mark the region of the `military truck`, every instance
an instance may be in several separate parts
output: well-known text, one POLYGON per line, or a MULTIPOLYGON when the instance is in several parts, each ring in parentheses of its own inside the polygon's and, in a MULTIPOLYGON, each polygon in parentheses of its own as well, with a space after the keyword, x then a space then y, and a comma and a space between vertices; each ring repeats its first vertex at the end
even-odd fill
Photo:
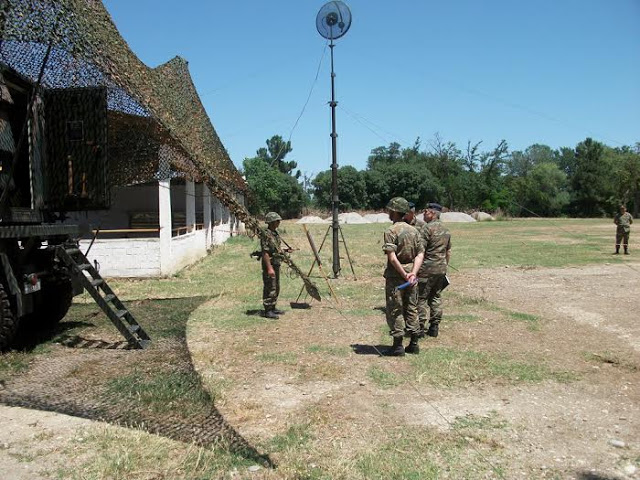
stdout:
POLYGON ((133 347, 144 348, 151 340, 106 283, 79 247, 79 238, 90 233, 90 227, 63 223, 69 213, 110 208, 110 188, 108 179, 107 120, 107 91, 106 87, 44 88, 0 61, 0 351, 9 348, 20 329, 26 333, 41 328, 51 328, 65 316, 75 295, 87 290, 133 347))

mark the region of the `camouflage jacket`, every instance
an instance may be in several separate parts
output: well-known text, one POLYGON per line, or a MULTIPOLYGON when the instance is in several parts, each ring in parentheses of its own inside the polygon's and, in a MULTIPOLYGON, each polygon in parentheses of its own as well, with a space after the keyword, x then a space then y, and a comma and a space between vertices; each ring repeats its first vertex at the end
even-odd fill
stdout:
MULTIPOLYGON (((424 250, 418 230, 403 221, 395 222, 384 234, 384 243, 382 249, 385 253, 391 252, 395 252, 396 256, 407 272, 411 271, 415 257, 424 250)), ((383 277, 388 278, 401 278, 399 274, 390 262, 388 261, 383 277)))
POLYGON ((617 230, 625 232, 629 232, 631 223, 633 223, 633 217, 628 211, 623 214, 617 213, 614 218, 614 222, 617 226, 617 230))
POLYGON ((264 253, 268 253, 271 259, 271 263, 274 267, 281 264, 281 253, 280 255, 282 241, 277 231, 273 231, 267 228, 264 229, 266 234, 260 237, 261 247, 261 251, 264 253))
POLYGON ((449 231, 440 220, 434 220, 423 225, 420 231, 421 237, 425 251, 425 255, 423 263, 418 274, 418 278, 425 278, 430 275, 439 274, 445 274, 447 270, 446 255, 447 251, 451 248, 451 237, 449 231))

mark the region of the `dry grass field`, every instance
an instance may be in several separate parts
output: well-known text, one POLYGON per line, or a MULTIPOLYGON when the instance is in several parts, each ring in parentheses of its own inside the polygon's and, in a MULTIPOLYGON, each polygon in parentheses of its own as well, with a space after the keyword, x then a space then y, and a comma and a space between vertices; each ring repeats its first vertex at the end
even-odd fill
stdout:
MULTIPOLYGON (((449 225, 453 236, 451 285, 444 294, 445 315, 439 338, 423 340, 420 355, 396 358, 383 355, 390 341, 384 319, 384 257, 380 247, 385 224, 349 225, 342 227, 355 272, 354 277, 343 249, 343 276, 330 282, 338 297, 331 299, 325 279, 312 271, 324 299, 303 310, 288 307, 300 293, 300 280, 283 275, 280 307, 287 312, 277 321, 262 319, 260 265, 249 257, 257 242, 241 236, 214 250, 205 260, 172 278, 151 280, 118 280, 111 282, 155 340, 144 353, 120 349, 118 334, 86 296, 78 298, 57 332, 0 357, 0 476, 5 479, 389 479, 636 479, 640 470, 640 294, 640 248, 632 232, 632 256, 612 256, 614 227, 609 220, 553 219, 449 225)), ((313 259, 301 226, 285 221, 281 230, 288 243, 301 249, 292 255, 305 271, 313 259)), ((332 270, 328 243, 322 250, 325 274, 332 270)), ((312 225, 311 232, 319 245, 327 225, 312 225)))

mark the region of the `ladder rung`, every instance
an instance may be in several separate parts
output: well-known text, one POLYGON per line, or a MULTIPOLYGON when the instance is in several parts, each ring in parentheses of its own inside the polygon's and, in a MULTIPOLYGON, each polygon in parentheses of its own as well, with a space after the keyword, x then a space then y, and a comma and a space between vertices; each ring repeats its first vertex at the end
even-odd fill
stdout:
POLYGON ((118 318, 123 318, 128 312, 128 310, 119 310, 115 311, 116 316, 120 317, 118 318))
POLYGON ((109 303, 110 302, 116 298, 115 294, 109 294, 104 297, 105 302, 109 303))
POLYGON ((130 325, 129 327, 128 325, 128 330, 132 333, 137 333, 140 329, 140 325, 130 325))
POLYGON ((91 268, 91 264, 80 264, 78 266, 80 270, 86 270, 90 268, 91 268))
POLYGON ((93 279, 95 280, 91 280, 91 285, 95 287, 102 285, 105 282, 101 279, 93 279))

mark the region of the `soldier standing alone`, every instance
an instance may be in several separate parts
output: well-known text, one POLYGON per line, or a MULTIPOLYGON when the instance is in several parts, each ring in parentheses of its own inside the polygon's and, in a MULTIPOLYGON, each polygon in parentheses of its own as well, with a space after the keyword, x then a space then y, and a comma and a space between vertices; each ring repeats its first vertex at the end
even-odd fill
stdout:
POLYGON ((408 201, 401 197, 395 197, 389 201, 387 208, 389 217, 394 224, 384 232, 383 250, 387 256, 387 264, 384 272, 386 304, 386 320, 393 338, 393 346, 390 354, 394 356, 403 356, 405 352, 419 354, 418 339, 418 328, 416 276, 422 263, 424 251, 418 231, 403 220, 404 215, 410 210, 408 201), (402 344, 405 330, 411 335, 411 340, 405 351, 402 344), (412 283, 401 291, 396 288, 407 282, 412 283))
POLYGON ((421 228, 420 232, 425 251, 424 260, 418 274, 418 305, 420 336, 425 336, 425 327, 428 319, 429 325, 426 335, 437 338, 440 323, 442 318, 442 309, 441 292, 448 284, 446 276, 451 250, 451 243, 449 230, 439 220, 442 207, 436 203, 429 203, 424 211, 424 219, 425 223, 421 228))
POLYGON ((615 254, 619 254, 620 245, 623 244, 624 250, 624 254, 629 254, 628 248, 628 244, 630 232, 630 226, 633 222, 633 217, 626 211, 626 207, 620 204, 619 211, 614 217, 614 222, 617 226, 616 233, 616 237, 615 254))
POLYGON ((268 228, 264 230, 264 235, 261 235, 262 269, 264 317, 272 319, 278 319, 284 312, 276 308, 276 305, 280 290, 280 285, 281 245, 282 241, 277 230, 281 220, 281 216, 276 212, 268 212, 265 218, 268 228))

